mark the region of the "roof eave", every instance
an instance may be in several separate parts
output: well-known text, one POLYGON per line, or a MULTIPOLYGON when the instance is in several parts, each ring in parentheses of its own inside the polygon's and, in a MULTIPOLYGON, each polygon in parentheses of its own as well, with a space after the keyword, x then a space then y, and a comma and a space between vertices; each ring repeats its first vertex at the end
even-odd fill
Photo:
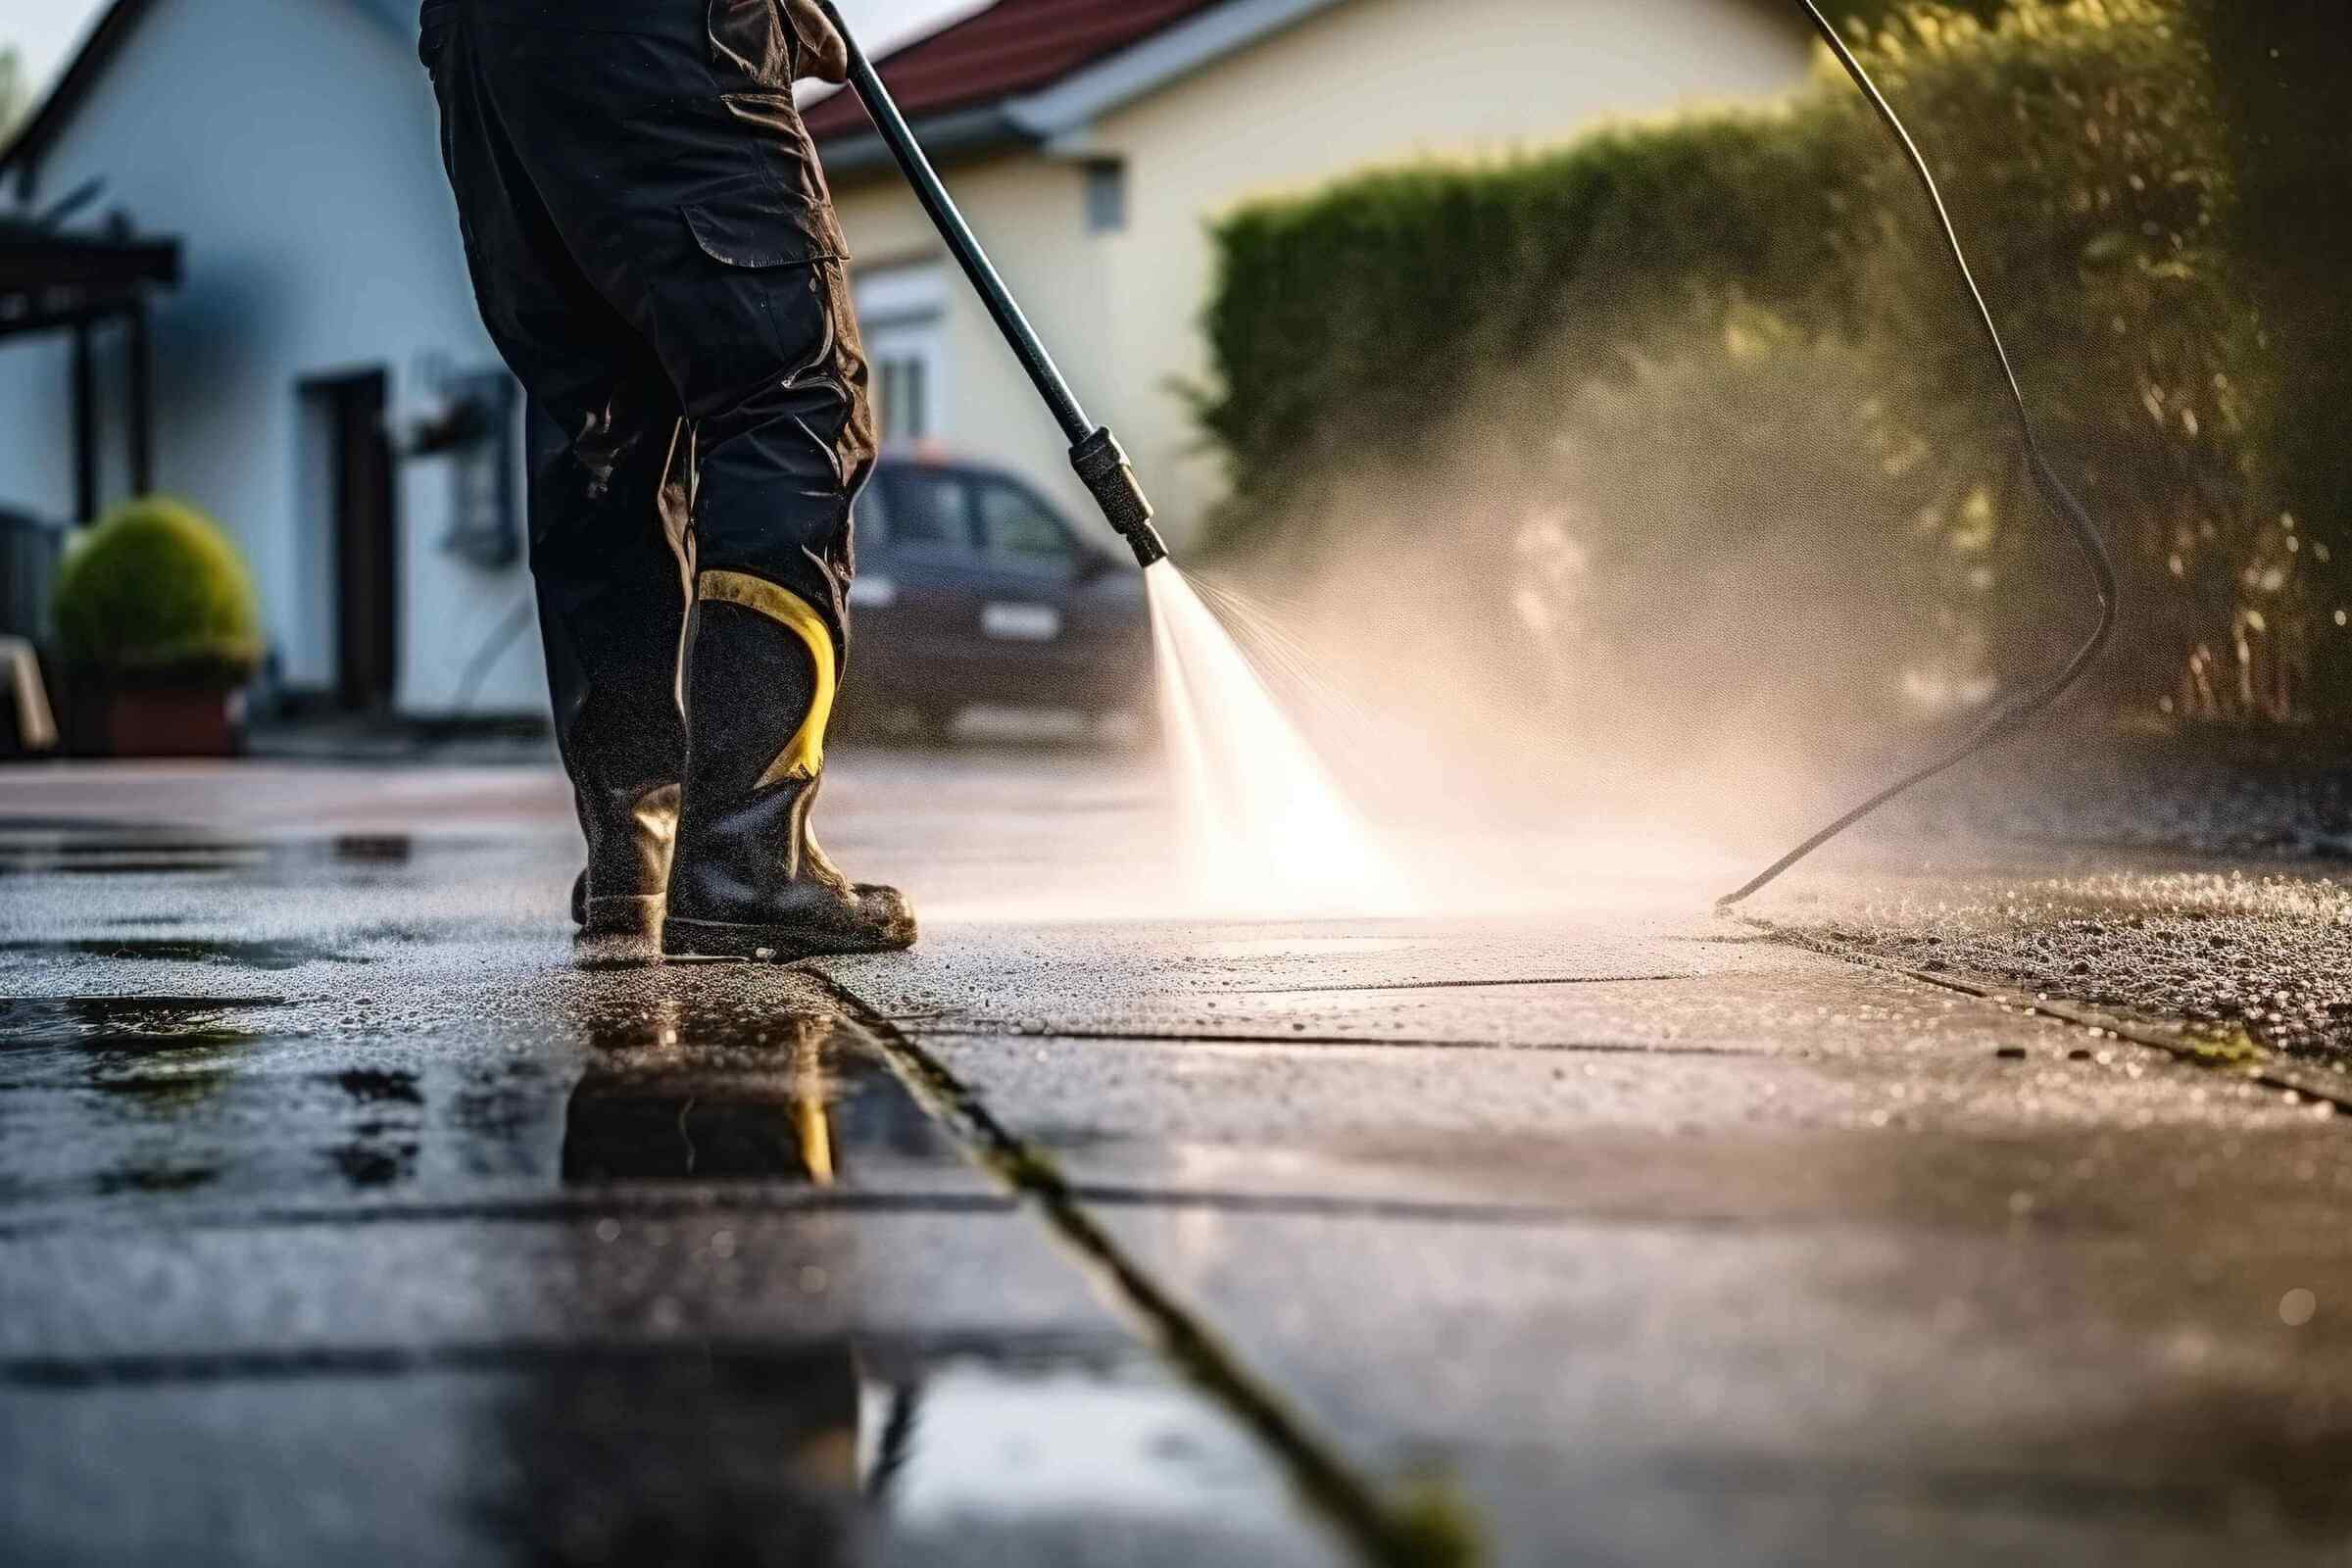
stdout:
POLYGON ((47 94, 0 151, 0 179, 15 176, 20 200, 30 200, 42 156, 103 74, 149 6, 152 0, 115 0, 89 30, 77 50, 47 94))
POLYGON ((1347 0, 1227 0, 1085 67, 1047 87, 1004 100, 1006 116, 1027 135, 1041 142, 1067 135, 1203 68, 1344 4, 1347 0))
MULTIPOLYGON (((1227 0, 1085 67, 1041 89, 918 121, 914 127, 927 152, 944 161, 1013 149, 1050 148, 1078 141, 1094 122, 1204 67, 1346 2, 1342 0, 1227 0)), ((827 174, 838 182, 859 180, 889 168, 891 159, 878 133, 869 130, 819 142, 827 174)))

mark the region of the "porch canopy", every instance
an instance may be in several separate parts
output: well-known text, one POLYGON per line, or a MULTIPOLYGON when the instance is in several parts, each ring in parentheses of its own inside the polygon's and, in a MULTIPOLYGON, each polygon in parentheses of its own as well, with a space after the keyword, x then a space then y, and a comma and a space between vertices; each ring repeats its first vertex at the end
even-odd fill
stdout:
POLYGON ((76 521, 92 521, 98 509, 97 397, 92 342, 95 331, 108 322, 120 322, 127 342, 126 426, 131 483, 137 493, 150 490, 153 482, 153 381, 148 298, 155 289, 176 285, 180 275, 179 241, 135 235, 120 223, 101 233, 76 232, 0 216, 0 347, 27 333, 65 331, 73 334, 71 391, 75 450, 76 521))

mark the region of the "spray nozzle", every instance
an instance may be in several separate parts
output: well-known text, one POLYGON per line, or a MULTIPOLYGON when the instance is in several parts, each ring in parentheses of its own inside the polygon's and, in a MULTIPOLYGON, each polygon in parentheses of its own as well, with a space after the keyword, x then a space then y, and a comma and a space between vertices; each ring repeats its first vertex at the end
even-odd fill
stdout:
POLYGON ((1148 568, 1168 557, 1167 548, 1152 521, 1153 511, 1143 491, 1125 453, 1107 426, 1100 427, 1070 449, 1071 465, 1112 527, 1126 539, 1140 566, 1148 568))

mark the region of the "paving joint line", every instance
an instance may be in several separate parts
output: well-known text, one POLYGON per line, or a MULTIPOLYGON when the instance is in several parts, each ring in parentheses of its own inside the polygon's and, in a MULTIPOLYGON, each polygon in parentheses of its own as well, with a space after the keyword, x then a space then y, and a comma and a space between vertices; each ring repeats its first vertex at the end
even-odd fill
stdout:
POLYGON ((1779 940, 1855 966, 1897 975, 1934 987, 2017 1009, 2028 1017, 2043 1017, 2162 1054, 2167 1059, 2325 1104, 2337 1113, 2352 1112, 2352 1090, 2319 1085, 2298 1074, 2280 1072, 2275 1056, 2266 1050, 2253 1061, 2208 1050, 2186 1040, 2168 1037, 2163 1031, 2094 1007, 2042 997, 2031 998, 1986 982, 1913 967, 1862 949, 1753 915, 1741 915, 1742 922, 1779 940))
POLYGON ((1050 1228, 1144 1328, 1169 1362, 1241 1424, 1277 1459, 1304 1500, 1369 1563, 1385 1568, 1467 1568, 1483 1558, 1466 1511, 1436 1490, 1392 1503, 1237 1355, 1202 1319, 1150 1275, 1087 1210, 1083 1197, 1048 1157, 1005 1126, 942 1061, 827 973, 810 970, 875 1044, 923 1108, 958 1138, 977 1162, 1016 1196, 1035 1203, 1050 1228))
POLYGON ((105 1214, 71 1213, 37 1218, 0 1217, 0 1243, 52 1235, 127 1235, 185 1232, 455 1224, 547 1225, 606 1217, 655 1220, 740 1216, 750 1218, 821 1212, 866 1212, 904 1214, 1009 1213, 1014 1200, 1001 1194, 903 1191, 856 1192, 842 1189, 779 1192, 760 1190, 749 1184, 675 1195, 621 1192, 555 1197, 362 1204, 349 1207, 270 1205, 246 1210, 210 1208, 171 1215, 165 1224, 105 1214))
MULTIPOLYGON (((321 1378, 402 1378, 425 1373, 495 1374, 595 1364, 726 1361, 793 1365, 830 1342, 820 1336, 803 1340, 709 1338, 663 1339, 610 1337, 593 1340, 498 1339, 436 1344, 392 1342, 154 1352, 100 1350, 78 1355, 0 1355, 0 1388, 74 1391, 105 1387, 144 1388, 201 1384, 291 1382, 321 1378)), ((858 1338, 859 1350, 878 1357, 943 1359, 970 1357, 1000 1364, 1076 1360, 1109 1361, 1133 1347, 1108 1344, 1102 1337, 1060 1332, 1030 1333, 1009 1343, 999 1333, 956 1332, 858 1338)))
POLYGON ((1661 973, 1519 977, 1485 979, 1451 979, 1255 988, 1189 988, 1165 993, 1182 996, 1223 996, 1328 995, 1427 990, 1626 984, 1703 979, 1704 975, 1694 971, 1674 971, 1661 973))
POLYGON ((1196 1045, 1207 1047, 1257 1045, 1311 1046, 1683 1056, 1766 1057, 1773 1053, 1740 1048, 1667 1043, 1475 1040, 1455 1038, 1329 1035, 1301 1033, 1203 1033, 1168 1030, 1125 1030, 1091 1028, 1026 1027, 1020 1022, 992 1023, 985 1020, 954 1025, 892 1019, 873 1014, 873 1021, 924 1038, 1012 1041, 1064 1040, 1196 1045))

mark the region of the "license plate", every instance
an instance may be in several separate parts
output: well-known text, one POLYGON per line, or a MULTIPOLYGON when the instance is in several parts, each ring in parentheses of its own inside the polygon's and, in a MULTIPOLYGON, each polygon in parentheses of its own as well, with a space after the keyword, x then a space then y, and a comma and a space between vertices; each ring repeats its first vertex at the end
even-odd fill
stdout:
POLYGON ((984 634, 993 639, 1028 642, 1047 642, 1057 638, 1061 628, 1061 614, 1052 607, 1020 604, 989 604, 984 607, 982 624, 984 634))

